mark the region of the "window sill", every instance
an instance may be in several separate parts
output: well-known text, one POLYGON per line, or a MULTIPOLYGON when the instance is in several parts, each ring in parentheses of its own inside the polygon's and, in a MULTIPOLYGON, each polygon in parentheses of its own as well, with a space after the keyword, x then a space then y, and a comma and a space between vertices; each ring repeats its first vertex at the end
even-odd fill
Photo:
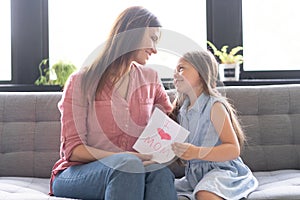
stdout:
POLYGON ((60 91, 63 89, 58 85, 41 85, 23 84, 0 84, 0 92, 39 92, 60 91))
POLYGON ((286 84, 300 84, 300 79, 241 79, 243 80, 235 81, 225 81, 222 83, 226 86, 247 86, 264 85, 269 85, 286 84))
MULTIPOLYGON (((248 86, 265 85, 269 85, 288 84, 300 84, 300 79, 241 79, 243 80, 235 81, 226 81, 216 84, 219 86, 248 86)), ((173 79, 162 79, 162 82, 166 90, 169 89, 173 89, 175 88, 173 84, 173 79)))

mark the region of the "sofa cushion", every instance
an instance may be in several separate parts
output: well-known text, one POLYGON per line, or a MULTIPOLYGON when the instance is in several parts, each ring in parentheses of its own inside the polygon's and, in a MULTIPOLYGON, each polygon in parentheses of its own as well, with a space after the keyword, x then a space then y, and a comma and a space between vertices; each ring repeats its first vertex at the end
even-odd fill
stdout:
POLYGON ((1 92, 0 102, 0 176, 16 176, 49 177, 54 163, 58 160, 59 156, 60 132, 60 114, 57 107, 57 103, 61 98, 61 92, 5 92, 1 92))
MULTIPOLYGON (((68 198, 61 198, 50 196, 48 195, 49 189, 49 179, 47 178, 39 178, 19 177, 0 177, 0 199, 11 200, 21 199, 24 200, 65 200, 68 198)), ((70 198, 67 199, 70 200, 70 198)))
POLYGON ((299 199, 300 197, 300 192, 299 188, 300 184, 300 170, 277 170, 279 171, 259 172, 254 172, 254 176, 258 179, 259 185, 259 187, 253 192, 248 196, 248 199, 254 200, 269 199, 279 199, 281 200, 286 199, 290 200, 295 199, 299 199))
POLYGON ((252 171, 260 171, 286 169, 296 169, 300 170, 300 103, 300 89, 299 85, 270 85, 266 86, 235 86, 220 88, 219 89, 222 93, 226 95, 236 108, 243 128, 244 128, 248 140, 242 153, 242 157, 245 163, 250 167, 252 171))

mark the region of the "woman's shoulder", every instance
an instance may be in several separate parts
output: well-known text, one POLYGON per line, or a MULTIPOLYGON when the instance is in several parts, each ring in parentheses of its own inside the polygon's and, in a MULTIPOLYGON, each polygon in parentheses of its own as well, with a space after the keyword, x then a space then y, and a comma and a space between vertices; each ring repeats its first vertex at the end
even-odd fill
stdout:
POLYGON ((68 78, 64 86, 64 91, 66 90, 70 90, 76 88, 78 89, 78 86, 80 86, 82 81, 83 72, 80 70, 76 70, 78 71, 73 72, 68 78))
POLYGON ((148 83, 150 82, 152 83, 156 83, 160 82, 158 75, 158 73, 153 69, 147 66, 145 66, 138 64, 134 64, 134 66, 132 70, 133 72, 133 77, 137 78, 135 79, 141 81, 144 83, 148 83))
POLYGON ((84 70, 76 70, 76 71, 72 73, 69 77, 69 78, 73 79, 77 79, 82 77, 84 72, 82 71, 84 70))
POLYGON ((135 62, 135 63, 132 64, 134 65, 136 70, 141 73, 144 74, 150 75, 149 74, 157 75, 157 71, 150 67, 139 64, 135 62))
POLYGON ((84 71, 80 69, 78 70, 77 70, 71 74, 68 78, 68 82, 77 82, 77 83, 82 81, 82 79, 84 75, 84 71))

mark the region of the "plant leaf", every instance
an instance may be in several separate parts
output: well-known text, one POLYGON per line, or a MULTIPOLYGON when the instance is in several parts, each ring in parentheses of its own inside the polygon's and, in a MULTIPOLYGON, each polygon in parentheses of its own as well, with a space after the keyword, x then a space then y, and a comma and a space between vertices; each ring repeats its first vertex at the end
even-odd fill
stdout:
POLYGON ((244 48, 240 46, 236 46, 238 47, 233 48, 230 52, 229 54, 234 56, 235 54, 243 49, 244 48))
POLYGON ((224 55, 228 53, 227 52, 228 45, 226 45, 222 47, 221 50, 222 51, 224 55))
POLYGON ((219 56, 220 56, 221 52, 222 51, 220 51, 216 48, 214 44, 209 41, 207 41, 207 44, 212 48, 214 55, 219 56))

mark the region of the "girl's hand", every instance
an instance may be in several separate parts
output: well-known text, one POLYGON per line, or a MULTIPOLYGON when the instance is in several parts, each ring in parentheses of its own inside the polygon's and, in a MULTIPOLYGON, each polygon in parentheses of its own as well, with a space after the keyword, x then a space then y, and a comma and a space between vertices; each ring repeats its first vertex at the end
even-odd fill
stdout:
POLYGON ((199 154, 200 148, 196 146, 189 143, 178 143, 176 142, 171 145, 172 147, 172 149, 176 156, 177 156, 182 159, 186 160, 199 159, 199 154))

